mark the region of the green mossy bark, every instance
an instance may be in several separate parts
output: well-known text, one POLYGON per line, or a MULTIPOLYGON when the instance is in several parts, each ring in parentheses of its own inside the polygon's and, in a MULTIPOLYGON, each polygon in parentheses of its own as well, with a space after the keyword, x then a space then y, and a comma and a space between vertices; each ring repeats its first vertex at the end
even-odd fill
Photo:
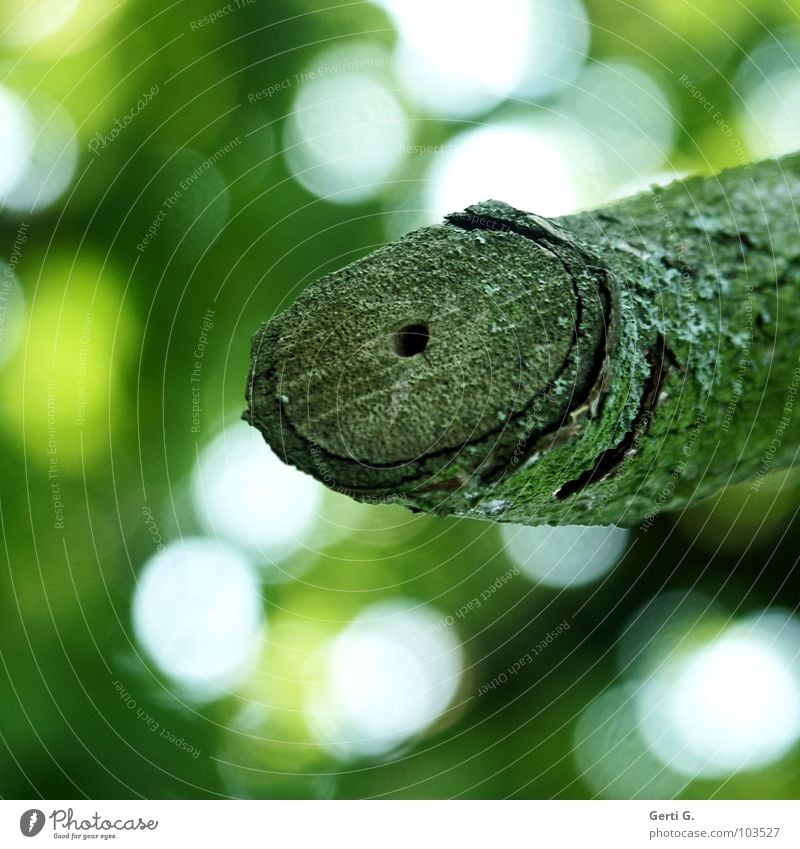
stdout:
POLYGON ((254 337, 245 418, 259 428, 279 457, 361 501, 394 501, 428 512, 531 524, 638 524, 665 510, 678 510, 734 482, 751 479, 756 490, 764 475, 794 463, 800 443, 797 397, 800 371, 800 154, 670 184, 604 207, 550 221, 492 200, 448 217, 443 225, 421 229, 312 285, 287 312, 265 324, 254 337), (424 326, 424 350, 405 357, 396 344, 398 331, 424 326))

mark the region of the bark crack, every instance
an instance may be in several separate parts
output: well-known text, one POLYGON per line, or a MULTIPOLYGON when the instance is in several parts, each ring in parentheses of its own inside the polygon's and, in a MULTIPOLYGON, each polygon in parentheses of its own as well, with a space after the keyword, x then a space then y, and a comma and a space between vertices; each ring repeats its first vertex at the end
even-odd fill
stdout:
POLYGON ((618 473, 626 458, 635 454, 640 440, 650 427, 664 382, 670 369, 676 361, 673 353, 666 344, 665 338, 659 334, 656 343, 647 350, 646 357, 650 364, 650 370, 644 382, 639 407, 631 425, 622 438, 615 446, 600 453, 591 468, 587 469, 574 479, 567 482, 560 487, 555 494, 556 499, 563 500, 575 494, 590 485, 610 477, 618 473))

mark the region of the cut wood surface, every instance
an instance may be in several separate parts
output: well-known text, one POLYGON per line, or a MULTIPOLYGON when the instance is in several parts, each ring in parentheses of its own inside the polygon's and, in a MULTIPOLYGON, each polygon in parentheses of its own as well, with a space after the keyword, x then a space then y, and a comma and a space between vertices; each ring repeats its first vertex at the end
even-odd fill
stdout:
POLYGON ((734 482, 750 479, 755 490, 767 474, 793 464, 800 446, 800 217, 800 154, 654 188, 604 207, 550 220, 492 200, 448 216, 443 224, 417 230, 311 285, 286 312, 265 323, 254 337, 245 418, 258 428, 279 457, 362 502, 394 501, 426 512, 531 524, 638 524, 662 511, 680 509, 734 482))

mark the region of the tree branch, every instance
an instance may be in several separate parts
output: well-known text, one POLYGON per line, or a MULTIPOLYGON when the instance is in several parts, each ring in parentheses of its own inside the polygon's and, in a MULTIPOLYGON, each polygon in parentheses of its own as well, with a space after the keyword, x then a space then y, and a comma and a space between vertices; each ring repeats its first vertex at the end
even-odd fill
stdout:
POLYGON ((245 418, 261 431, 279 457, 360 501, 392 500, 428 512, 524 523, 636 524, 663 510, 679 509, 734 482, 752 477, 755 490, 766 473, 792 464, 800 442, 795 401, 800 383, 800 227, 795 202, 800 196, 800 154, 660 187, 608 206, 550 221, 492 200, 449 216, 442 225, 420 229, 315 283, 283 314, 264 324, 254 337, 245 418))

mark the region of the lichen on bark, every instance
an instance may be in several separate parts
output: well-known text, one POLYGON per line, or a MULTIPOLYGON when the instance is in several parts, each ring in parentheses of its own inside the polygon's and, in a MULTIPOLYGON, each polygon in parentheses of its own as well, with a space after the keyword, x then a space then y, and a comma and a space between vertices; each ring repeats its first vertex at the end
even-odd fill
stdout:
POLYGON ((427 512, 524 523, 635 524, 702 499, 730 483, 751 478, 755 489, 764 474, 793 464, 800 441, 795 399, 800 385, 800 226, 795 203, 800 197, 800 154, 673 183, 606 206, 551 220, 490 200, 449 216, 443 224, 418 230, 311 285, 286 312, 265 323, 254 337, 245 418, 259 429, 279 457, 360 501, 392 500, 427 512))

